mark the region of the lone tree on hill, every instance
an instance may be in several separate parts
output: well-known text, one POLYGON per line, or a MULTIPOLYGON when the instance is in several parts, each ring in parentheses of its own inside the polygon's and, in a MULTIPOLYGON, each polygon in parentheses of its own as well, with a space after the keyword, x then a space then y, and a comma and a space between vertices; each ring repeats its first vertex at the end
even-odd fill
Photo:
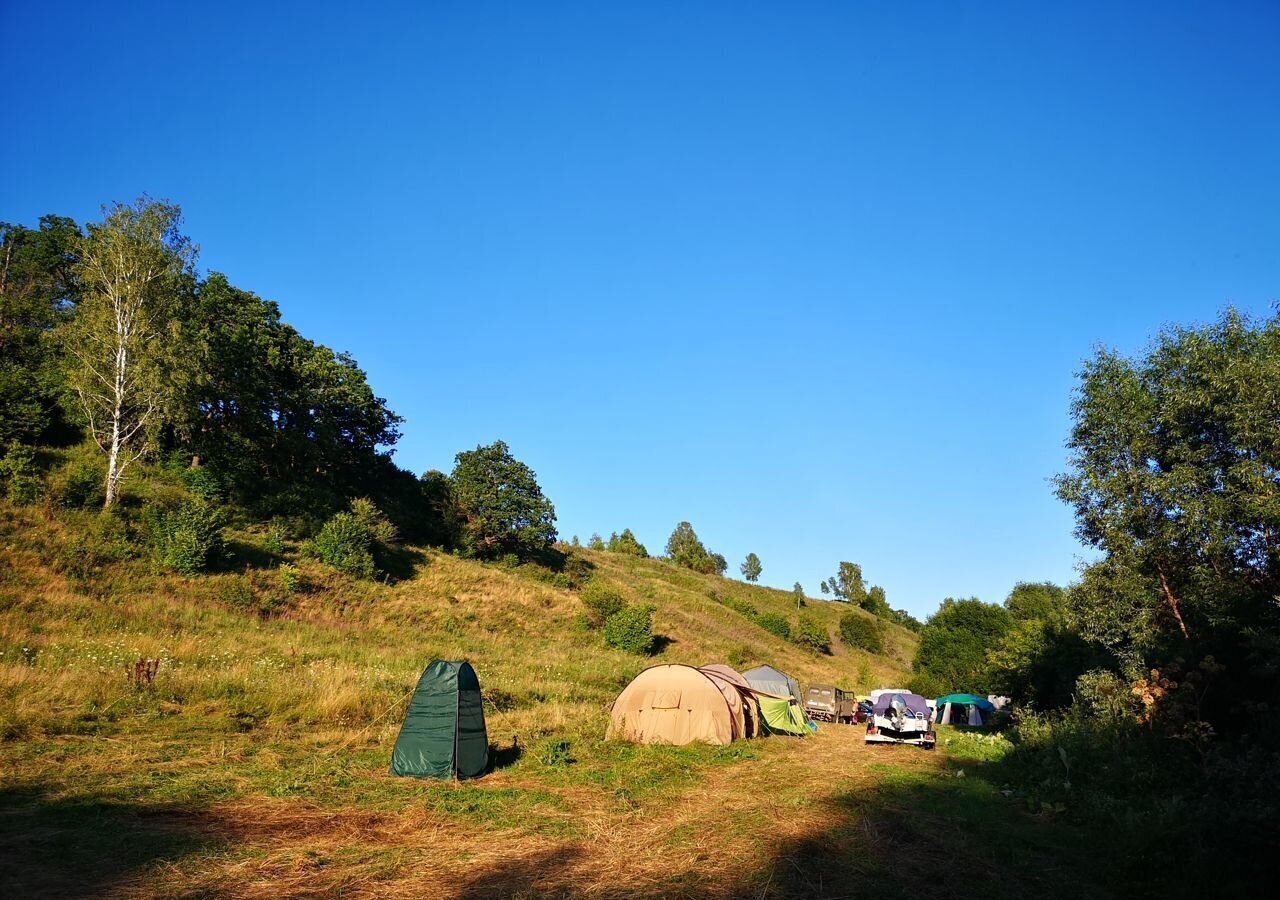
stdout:
POLYGON ((525 464, 514 458, 503 441, 457 454, 451 481, 461 520, 460 544, 465 552, 481 558, 491 558, 511 553, 521 556, 528 556, 547 550, 556 538, 554 505, 543 494, 533 471, 525 464))
POLYGON ((792 592, 797 610, 805 606, 805 593, 802 585, 798 582, 794 583, 792 592))
POLYGON ((194 281, 195 246, 179 230, 182 220, 179 206, 143 197, 131 205, 117 204, 104 210, 103 222, 89 226, 88 236, 81 241, 75 273, 84 288, 76 314, 67 330, 66 347, 74 362, 67 376, 93 440, 107 456, 104 505, 109 508, 117 500, 123 474, 147 449, 174 403, 188 355, 184 353, 179 308, 194 281))
POLYGON ((721 560, 714 559, 698 537, 690 523, 686 521, 678 524, 668 540, 666 547, 667 556, 678 565, 706 574, 725 571, 719 565, 721 560))
POLYGON ((758 556, 753 552, 747 554, 747 556, 740 568, 741 573, 748 582, 757 582, 762 572, 762 565, 758 556))
POLYGON ((620 535, 616 533, 611 534, 606 549, 611 552, 643 558, 648 558, 647 549, 636 538, 632 531, 625 527, 620 535))
POLYGON ((867 593, 860 566, 852 562, 842 561, 839 565, 838 573, 828 581, 823 581, 819 587, 824 594, 834 594, 838 600, 854 603, 860 606, 864 605, 867 593))

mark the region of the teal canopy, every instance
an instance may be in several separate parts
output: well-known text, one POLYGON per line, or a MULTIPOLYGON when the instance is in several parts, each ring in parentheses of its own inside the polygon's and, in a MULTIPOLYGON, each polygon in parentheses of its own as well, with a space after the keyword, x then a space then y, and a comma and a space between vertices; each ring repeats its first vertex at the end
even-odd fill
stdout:
POLYGON ((975 706, 985 712, 995 711, 995 706, 984 698, 969 693, 953 693, 936 699, 935 703, 939 708, 948 703, 962 705, 975 706))
POLYGON ((488 744, 479 681, 469 662, 435 660, 428 665, 419 680, 394 747, 390 772, 394 775, 443 779, 474 777, 483 774, 488 765, 488 744))

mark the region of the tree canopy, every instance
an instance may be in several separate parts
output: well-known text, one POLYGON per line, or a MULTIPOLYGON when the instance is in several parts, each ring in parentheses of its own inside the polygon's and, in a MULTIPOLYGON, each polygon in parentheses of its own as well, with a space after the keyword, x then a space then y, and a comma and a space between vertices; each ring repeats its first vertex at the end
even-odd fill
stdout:
POLYGON ((740 568, 741 573, 747 582, 757 582, 762 572, 762 565, 760 559, 754 552, 750 552, 745 559, 740 568))
POLYGON ((989 650, 997 646, 1012 625, 1012 615, 1002 606, 985 603, 976 598, 960 599, 947 598, 923 626, 913 665, 916 676, 925 676, 930 682, 928 693, 962 691, 985 695, 988 691, 986 676, 986 657, 989 650))
POLYGON ((490 445, 459 453, 450 479, 453 494, 460 516, 459 543, 463 550, 477 557, 492 558, 508 554, 528 556, 547 551, 556 538, 555 511, 551 501, 544 496, 533 471, 512 455, 506 443, 497 441, 490 445))
POLYGON ((721 555, 709 552, 697 535, 690 523, 685 521, 678 524, 669 538, 666 547, 666 555, 678 565, 706 574, 723 574, 728 564, 721 555))

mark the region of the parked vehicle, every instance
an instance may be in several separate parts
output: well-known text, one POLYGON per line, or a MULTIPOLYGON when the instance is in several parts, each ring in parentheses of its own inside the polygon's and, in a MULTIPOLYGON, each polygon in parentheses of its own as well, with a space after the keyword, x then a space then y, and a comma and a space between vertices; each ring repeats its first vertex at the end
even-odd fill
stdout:
POLYGON ((930 749, 934 749, 936 737, 932 728, 931 713, 924 697, 908 692, 881 693, 874 702, 871 720, 868 724, 865 739, 866 743, 910 743, 930 749))
POLYGON ((811 720, 850 724, 856 722, 857 712, 856 700, 853 693, 844 691, 832 685, 811 685, 806 694, 804 711, 811 720))

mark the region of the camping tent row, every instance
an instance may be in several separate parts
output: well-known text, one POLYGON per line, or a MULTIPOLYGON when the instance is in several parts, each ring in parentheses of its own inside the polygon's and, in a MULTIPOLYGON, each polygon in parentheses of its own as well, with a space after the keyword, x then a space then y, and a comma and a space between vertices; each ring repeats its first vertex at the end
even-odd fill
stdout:
POLYGON ((766 666, 741 674, 723 663, 700 667, 666 663, 645 669, 621 692, 613 704, 607 737, 639 743, 660 743, 682 745, 697 741, 724 746, 735 740, 775 732, 802 736, 809 730, 799 706, 799 687, 793 678, 766 666))
POLYGON ((937 719, 939 724, 966 724, 972 726, 981 726, 986 724, 986 717, 996 710, 996 706, 988 700, 972 694, 962 693, 953 693, 935 700, 936 708, 941 711, 937 719))

